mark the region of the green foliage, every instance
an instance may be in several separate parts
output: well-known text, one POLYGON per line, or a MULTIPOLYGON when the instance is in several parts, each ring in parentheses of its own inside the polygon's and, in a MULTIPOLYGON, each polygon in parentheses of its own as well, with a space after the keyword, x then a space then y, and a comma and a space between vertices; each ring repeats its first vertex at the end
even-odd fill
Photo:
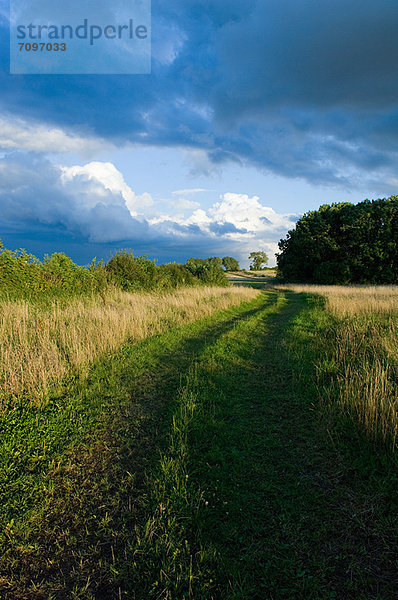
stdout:
POLYGON ((204 259, 197 259, 191 258, 186 262, 185 267, 203 283, 207 285, 228 286, 229 282, 221 266, 222 260, 216 256, 212 258, 204 259))
POLYGON ((197 276, 198 276, 201 271, 206 263, 204 259, 189 258, 185 264, 185 267, 190 271, 192 275, 197 276))
POLYGON ((398 197, 394 196, 388 199, 381 199, 373 201, 366 200, 356 205, 349 203, 341 203, 321 206, 318 210, 308 212, 298 221, 294 230, 289 231, 286 238, 280 241, 279 247, 281 251, 277 258, 280 276, 285 280, 301 282, 310 282, 326 284, 365 283, 384 284, 398 283, 398 197))
POLYGON ((159 270, 161 275, 161 279, 165 282, 165 287, 176 288, 187 286, 192 286, 197 285, 198 281, 188 269, 184 265, 176 263, 168 263, 170 264, 160 265, 159 270))
POLYGON ((122 250, 113 256, 107 264, 106 269, 110 276, 111 280, 118 286, 127 291, 141 289, 152 289, 157 286, 158 280, 158 274, 155 262, 150 260, 145 257, 135 257, 133 253, 129 250, 122 250))
POLYGON ((267 264, 269 259, 265 252, 263 251, 259 251, 255 252, 251 252, 249 258, 252 261, 250 266, 250 270, 262 270, 263 266, 267 264))
POLYGON ((221 267, 223 263, 221 258, 219 257, 211 257, 206 259, 205 260, 206 264, 215 265, 213 266, 221 267))
POLYGON ((107 263, 106 268, 112 281, 118 286, 125 290, 165 288, 175 288, 200 284, 224 286, 229 284, 221 267, 221 260, 217 257, 206 259, 189 259, 185 265, 174 263, 158 266, 152 261, 144 257, 135 257, 131 251, 123 250, 118 253, 107 263))
POLYGON ((227 272, 230 271, 239 271, 240 269, 239 262, 234 258, 232 257, 226 256, 222 258, 222 264, 227 272))
POLYGON ((218 257, 206 259, 190 259, 186 265, 174 263, 157 266, 155 261, 142 256, 135 257, 131 250, 122 250, 113 256, 105 266, 102 260, 97 263, 95 257, 89 266, 80 266, 74 263, 71 258, 61 252, 45 256, 43 261, 23 250, 10 251, 4 248, 0 239, 0 297, 32 299, 45 301, 52 298, 66 298, 93 293, 101 294, 110 286, 116 286, 127 291, 139 290, 172 289, 203 284, 225 286, 229 283, 221 266, 222 260, 218 257))
POLYGON ((103 291, 108 285, 107 276, 102 261, 97 264, 94 258, 89 268, 79 266, 63 253, 55 253, 51 256, 46 255, 43 262, 31 254, 27 253, 24 249, 14 251, 6 250, 0 242, 0 293, 1 297, 39 299, 47 297, 64 297, 76 296, 89 293, 103 291))
POLYGON ((207 285, 214 285, 226 287, 226 286, 230 285, 224 271, 219 267, 213 264, 206 264, 203 269, 199 274, 198 277, 201 282, 207 285))

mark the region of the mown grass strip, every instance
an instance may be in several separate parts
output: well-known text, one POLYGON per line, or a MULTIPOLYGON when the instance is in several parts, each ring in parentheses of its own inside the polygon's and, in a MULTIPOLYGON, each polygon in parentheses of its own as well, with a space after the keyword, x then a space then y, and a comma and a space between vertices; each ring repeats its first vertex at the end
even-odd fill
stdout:
POLYGON ((395 485, 384 487, 393 467, 379 460, 372 450, 357 439, 334 440, 327 436, 327 425, 319 411, 317 381, 314 367, 320 356, 317 338, 329 321, 322 304, 308 296, 268 292, 263 309, 238 323, 206 348, 197 358, 178 397, 179 402, 166 450, 152 480, 148 500, 151 516, 138 531, 140 544, 130 576, 136 583, 130 590, 134 598, 199 599, 307 599, 361 598, 394 599, 396 588, 394 546, 397 530, 391 519, 396 510, 387 517, 390 494, 395 485))

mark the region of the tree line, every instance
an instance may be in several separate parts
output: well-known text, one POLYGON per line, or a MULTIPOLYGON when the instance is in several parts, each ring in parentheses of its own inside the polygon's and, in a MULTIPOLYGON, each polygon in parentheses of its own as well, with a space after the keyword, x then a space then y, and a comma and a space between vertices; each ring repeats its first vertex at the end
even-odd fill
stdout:
POLYGON ((101 293, 110 286, 115 286, 127 291, 165 289, 173 289, 185 286, 206 285, 228 286, 229 282, 226 276, 226 271, 239 270, 239 263, 235 258, 227 256, 223 258, 215 257, 204 259, 190 258, 185 264, 173 263, 158 265, 156 260, 151 260, 144 256, 135 256, 131 250, 120 250, 106 263, 93 259, 90 265, 82 266, 75 264, 72 259, 62 252, 46 255, 42 261, 23 249, 12 251, 4 248, 0 240, 0 297, 46 299, 54 297, 67 297, 83 295, 90 293, 101 293))
POLYGON ((289 231, 285 239, 280 240, 279 245, 280 252, 277 256, 278 274, 281 279, 294 282, 310 282, 322 284, 398 284, 398 196, 393 196, 387 199, 366 200, 357 204, 347 203, 338 203, 330 205, 323 205, 317 210, 306 213, 298 221, 294 229, 289 231))

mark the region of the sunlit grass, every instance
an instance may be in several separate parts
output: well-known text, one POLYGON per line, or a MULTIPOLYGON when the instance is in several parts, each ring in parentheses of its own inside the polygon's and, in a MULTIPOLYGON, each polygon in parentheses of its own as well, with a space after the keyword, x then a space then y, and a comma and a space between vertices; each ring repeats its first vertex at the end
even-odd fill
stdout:
POLYGON ((249 288, 228 288, 203 287, 182 289, 167 293, 128 293, 115 290, 103 298, 96 296, 53 303, 49 308, 26 301, 5 301, 0 304, 0 373, 1 399, 4 405, 13 399, 22 399, 38 403, 66 377, 73 374, 84 375, 89 364, 98 357, 114 352, 127 340, 140 340, 171 328, 203 318, 256 297, 259 292, 249 288))
POLYGON ((382 314, 398 313, 398 286, 332 286, 296 284, 290 285, 281 285, 275 286, 279 289, 288 289, 300 293, 313 293, 318 294, 326 298, 326 305, 329 310, 338 315, 350 315, 363 313, 367 314, 384 313, 382 314))
POLYGON ((328 375, 336 386, 322 389, 322 394, 328 398, 329 405, 333 407, 336 402, 336 387, 337 387, 337 403, 341 410, 352 419, 366 436, 376 442, 381 441, 392 448, 396 447, 398 428, 398 286, 350 286, 286 285, 277 288, 291 290, 297 293, 315 293, 325 298, 325 307, 331 317, 331 325, 325 336, 323 343, 326 360, 319 367, 320 376, 328 375))
MULTIPOLYGON (((269 287, 252 300, 179 327, 173 327, 181 302, 177 294, 169 294, 164 333, 128 343, 94 361, 86 380, 67 380, 67 387, 47 402, 28 403, 2 413, 0 544, 0 597, 12 599, 72 597, 87 600, 95 598, 182 599, 325 598, 395 598, 396 580, 394 568, 396 537, 397 458, 366 442, 340 413, 350 411, 357 425, 360 420, 351 405, 345 408, 341 385, 336 402, 337 381, 346 376, 357 386, 362 372, 357 367, 366 357, 374 367, 370 379, 387 399, 393 372, 378 372, 379 357, 396 352, 390 330, 395 321, 385 314, 336 316, 324 308, 325 302, 312 295, 276 291, 269 287), (337 408, 336 423, 322 417, 328 414, 326 403, 317 403, 317 388, 337 408), (346 334, 355 317, 356 337, 346 334), (376 354, 372 354, 371 338, 375 338, 376 354), (344 373, 344 359, 353 372, 344 373)), ((370 419, 360 427, 371 432, 375 418, 367 401, 373 384, 363 387, 364 415, 370 419)), ((197 302, 202 315, 219 301, 211 290, 197 302)), ((123 312, 121 301, 107 297, 105 306, 92 299, 84 305, 100 311, 111 304, 123 312)), ((134 293, 128 312, 147 309, 134 293)), ((165 297, 143 295, 156 307, 165 297)), ((147 333, 156 315, 151 313, 146 322, 147 333)), ((71 306, 58 304, 59 315, 71 306)))

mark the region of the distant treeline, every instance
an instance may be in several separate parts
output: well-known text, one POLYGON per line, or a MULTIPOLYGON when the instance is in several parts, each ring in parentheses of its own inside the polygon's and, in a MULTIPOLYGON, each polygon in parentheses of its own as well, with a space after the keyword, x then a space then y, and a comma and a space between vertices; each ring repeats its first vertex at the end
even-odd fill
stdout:
POLYGON ((185 286, 210 285, 225 286, 229 285, 222 259, 217 257, 205 259, 189 259, 185 265, 174 263, 157 265, 156 261, 140 256, 136 257, 130 250, 123 250, 117 253, 105 264, 102 260, 98 262, 94 259, 90 265, 85 267, 75 264, 72 259, 63 253, 57 253, 45 256, 43 261, 23 250, 12 251, 5 249, 0 241, 0 296, 12 298, 69 297, 103 292, 110 286, 115 286, 127 291, 165 289, 173 289, 185 286))
POLYGON ((398 284, 398 195, 388 199, 366 200, 358 204, 342 203, 321 206, 318 210, 309 212, 299 219, 294 230, 289 231, 286 238, 280 241, 279 246, 281 252, 277 257, 279 276, 285 280, 295 282, 311 282, 323 284, 346 284, 350 283, 398 284))

